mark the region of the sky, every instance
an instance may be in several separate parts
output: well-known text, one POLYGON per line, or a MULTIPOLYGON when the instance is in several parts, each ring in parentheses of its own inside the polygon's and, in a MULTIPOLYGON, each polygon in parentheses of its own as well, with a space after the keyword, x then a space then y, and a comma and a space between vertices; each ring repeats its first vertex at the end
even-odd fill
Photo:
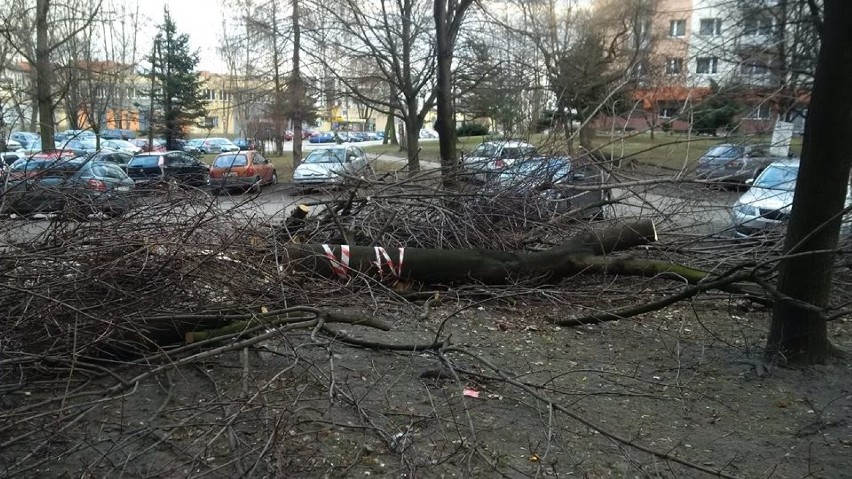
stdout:
MULTIPOLYGON (((223 32, 222 21, 225 11, 221 0, 139 0, 140 14, 146 16, 151 19, 146 27, 139 29, 140 37, 140 43, 145 52, 149 50, 157 25, 161 23, 164 6, 168 6, 172 17, 176 24, 178 32, 189 34, 191 47, 198 50, 200 54, 199 70, 222 73, 226 72, 225 63, 220 59, 216 50, 223 32)), ((129 4, 135 4, 137 0, 125 0, 129 4)))

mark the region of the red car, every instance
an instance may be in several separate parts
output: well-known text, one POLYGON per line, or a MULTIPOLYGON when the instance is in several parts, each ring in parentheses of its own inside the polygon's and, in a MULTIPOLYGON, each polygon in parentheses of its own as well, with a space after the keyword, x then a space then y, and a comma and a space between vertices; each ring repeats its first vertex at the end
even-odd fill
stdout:
POLYGON ((255 188, 258 192, 264 185, 277 185, 278 179, 275 166, 258 151, 250 150, 249 151, 231 152, 219 154, 214 161, 210 170, 209 177, 210 186, 214 194, 220 194, 223 190, 255 188))

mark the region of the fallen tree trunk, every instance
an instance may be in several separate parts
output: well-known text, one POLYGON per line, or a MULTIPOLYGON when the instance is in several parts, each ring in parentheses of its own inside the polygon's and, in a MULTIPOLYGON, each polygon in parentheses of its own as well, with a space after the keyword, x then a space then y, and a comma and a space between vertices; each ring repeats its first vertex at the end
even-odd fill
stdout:
MULTIPOLYGON (((426 284, 446 284, 462 282, 478 282, 488 284, 505 284, 516 279, 535 277, 553 280, 584 272, 613 271, 620 265, 628 269, 635 269, 635 265, 629 263, 601 262, 592 258, 613 252, 651 243, 658 239, 652 220, 643 220, 609 228, 593 230, 575 237, 559 246, 540 252, 507 252, 479 249, 449 250, 414 248, 389 248, 360 246, 308 244, 288 246, 284 251, 288 257, 283 259, 302 269, 326 276, 346 279, 354 273, 364 274, 383 280, 400 281, 414 281, 426 284)), ((625 274, 636 274, 626 270, 625 274)))

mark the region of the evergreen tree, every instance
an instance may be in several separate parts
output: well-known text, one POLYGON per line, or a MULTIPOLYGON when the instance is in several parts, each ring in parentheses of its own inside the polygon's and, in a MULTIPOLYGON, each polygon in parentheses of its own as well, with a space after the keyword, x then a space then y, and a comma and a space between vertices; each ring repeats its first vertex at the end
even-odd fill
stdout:
POLYGON ((175 140, 185 137, 189 126, 194 125, 197 119, 206 116, 206 101, 202 93, 203 82, 199 74, 195 69, 199 62, 199 51, 190 51, 188 34, 179 34, 167 8, 164 12, 164 23, 158 26, 158 31, 150 57, 152 86, 150 93, 153 107, 150 121, 151 133, 156 132, 165 136, 167 150, 178 149, 175 140))

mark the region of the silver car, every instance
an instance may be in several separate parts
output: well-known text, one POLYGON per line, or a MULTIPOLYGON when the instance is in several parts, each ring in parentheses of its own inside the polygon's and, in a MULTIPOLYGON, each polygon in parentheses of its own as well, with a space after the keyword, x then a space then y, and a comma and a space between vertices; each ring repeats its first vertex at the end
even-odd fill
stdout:
MULTIPOLYGON (((780 232, 788 220, 790 215, 799 168, 799 159, 778 161, 769 164, 753 181, 747 181, 751 188, 740 197, 733 207, 732 212, 732 221, 735 237, 746 237, 769 233, 773 231, 780 232)), ((852 217, 844 217, 843 233, 848 235, 852 222, 852 217)), ((852 205, 852 192, 847 191, 846 206, 852 205)))
POLYGON ((482 182, 493 180, 499 176, 502 171, 518 161, 528 159, 538 155, 536 147, 528 143, 516 141, 490 141, 481 143, 473 152, 462 157, 462 168, 465 174, 471 179, 482 182))
POLYGON ((359 176, 368 165, 366 153, 360 148, 355 146, 339 146, 314 149, 294 171, 293 180, 296 185, 303 186, 332 185, 343 183, 347 177, 359 176))

